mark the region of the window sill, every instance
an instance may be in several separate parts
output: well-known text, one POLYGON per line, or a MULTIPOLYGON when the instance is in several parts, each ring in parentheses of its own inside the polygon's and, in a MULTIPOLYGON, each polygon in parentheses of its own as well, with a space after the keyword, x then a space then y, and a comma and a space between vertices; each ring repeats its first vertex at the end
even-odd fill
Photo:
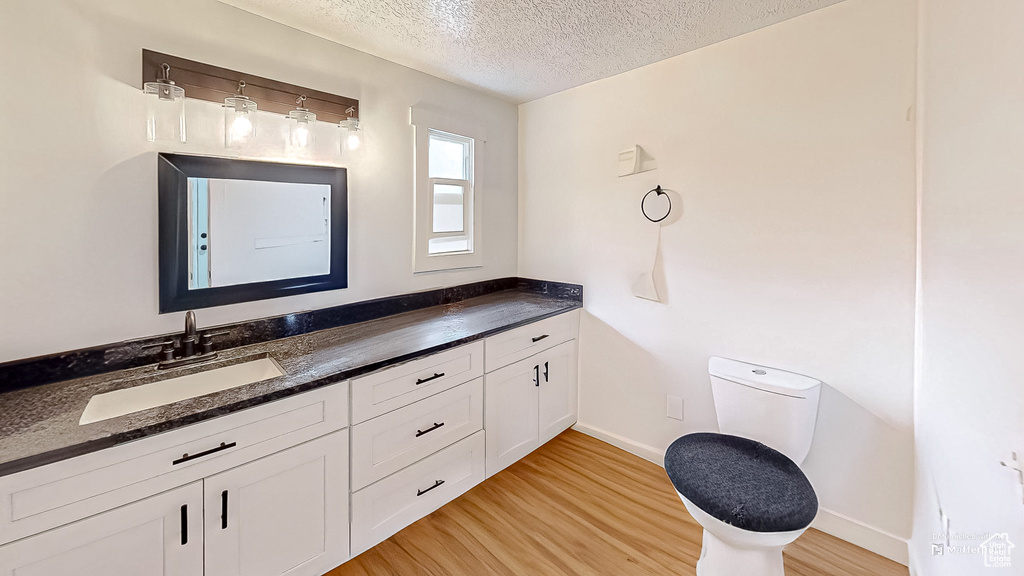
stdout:
POLYGON ((414 274, 453 271, 477 268, 483 267, 482 256, 479 252, 471 252, 469 253, 460 253, 442 254, 417 258, 414 264, 413 270, 414 274))

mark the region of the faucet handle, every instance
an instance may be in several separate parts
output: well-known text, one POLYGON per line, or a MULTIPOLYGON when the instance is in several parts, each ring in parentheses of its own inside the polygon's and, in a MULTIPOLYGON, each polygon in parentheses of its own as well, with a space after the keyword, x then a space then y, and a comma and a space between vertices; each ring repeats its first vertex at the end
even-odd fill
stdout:
POLYGON ((213 337, 230 334, 230 330, 223 330, 225 331, 213 332, 208 332, 201 335, 199 339, 199 344, 201 348, 201 353, 206 354, 213 352, 212 345, 213 337))
POLYGON ((175 343, 172 339, 158 343, 142 346, 141 349, 146 349, 160 347, 159 358, 160 362, 166 362, 174 359, 175 347, 175 343))

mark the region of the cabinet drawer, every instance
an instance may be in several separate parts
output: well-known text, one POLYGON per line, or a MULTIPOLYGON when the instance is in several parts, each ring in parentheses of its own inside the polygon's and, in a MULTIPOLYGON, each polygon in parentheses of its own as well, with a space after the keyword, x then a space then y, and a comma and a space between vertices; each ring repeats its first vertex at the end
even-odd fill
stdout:
POLYGON ((483 375, 483 341, 470 344, 415 360, 352 380, 352 423, 356 424, 410 404, 429 396, 477 378, 483 375))
POLYGON ((484 479, 484 431, 479 431, 469 437, 352 495, 352 547, 354 556, 370 548, 467 491, 484 479))
POLYGON ((485 371, 490 372, 577 337, 578 330, 579 311, 572 311, 524 326, 485 339, 485 371))
POLYGON ((345 427, 348 421, 347 382, 329 386, 100 451, 0 478, 0 544, 18 539, 141 499, 267 455, 345 427))
POLYGON ((358 490, 475 432, 482 429, 483 395, 483 378, 472 381, 355 426, 352 430, 352 490, 358 490))

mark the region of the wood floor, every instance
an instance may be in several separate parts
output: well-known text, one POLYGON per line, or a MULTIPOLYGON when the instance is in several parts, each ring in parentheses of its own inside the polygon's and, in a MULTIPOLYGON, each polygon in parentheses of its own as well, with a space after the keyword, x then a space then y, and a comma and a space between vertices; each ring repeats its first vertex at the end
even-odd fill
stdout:
MULTIPOLYGON (((694 575, 702 531, 681 504, 662 468, 581 433, 569 430, 517 463, 489 479, 447 505, 328 574, 334 576, 432 575, 436 576, 611 575, 694 575)), ((785 551, 787 576, 907 576, 906 567, 818 531, 811 529, 785 551)))

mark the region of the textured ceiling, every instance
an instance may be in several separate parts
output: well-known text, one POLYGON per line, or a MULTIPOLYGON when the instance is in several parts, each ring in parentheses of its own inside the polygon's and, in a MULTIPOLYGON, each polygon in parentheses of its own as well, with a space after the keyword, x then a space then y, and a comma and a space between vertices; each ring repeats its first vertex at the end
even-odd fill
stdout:
POLYGON ((287 25, 448 80, 486 90, 516 102, 527 101, 625 71, 761 28, 841 1, 837 0, 220 0, 225 3, 287 25))

